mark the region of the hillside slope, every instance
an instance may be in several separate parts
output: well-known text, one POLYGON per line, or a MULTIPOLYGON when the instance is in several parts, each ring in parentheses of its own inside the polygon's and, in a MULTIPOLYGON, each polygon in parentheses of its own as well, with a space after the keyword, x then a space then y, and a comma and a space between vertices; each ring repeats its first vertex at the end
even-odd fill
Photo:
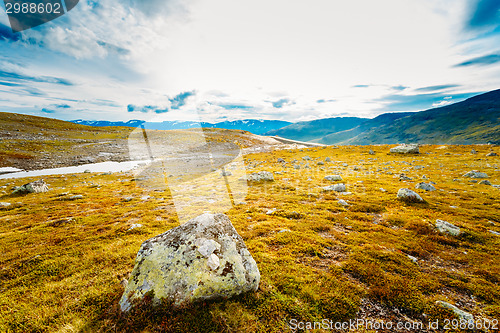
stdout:
MULTIPOLYGON (((0 167, 13 167, 28 170, 70 166, 97 162, 114 161, 118 162, 130 160, 128 138, 134 127, 95 127, 48 118, 4 112, 0 112, 0 167)), ((235 143, 241 148, 259 147, 281 145, 279 142, 255 135, 245 131, 213 128, 203 128, 203 136, 207 143, 221 143, 228 142, 235 143)), ((158 135, 173 141, 186 137, 200 141, 199 132, 195 129, 186 129, 184 130, 160 131, 152 131, 158 135)), ((183 147, 181 142, 178 147, 183 147)))
POLYGON ((333 133, 329 134, 317 139, 312 141, 325 144, 337 144, 355 137, 362 133, 374 128, 378 127, 383 125, 390 124, 396 120, 413 114, 413 112, 403 112, 399 113, 388 113, 380 115, 375 118, 364 121, 360 125, 355 127, 348 130, 333 133))
POLYGON ((371 129, 343 142, 345 144, 391 144, 403 142, 410 143, 449 144, 500 143, 500 89, 473 97, 461 102, 446 106, 415 113, 390 123, 379 126, 371 129))
POLYGON ((353 117, 337 117, 335 118, 320 119, 311 121, 306 121, 295 123, 277 130, 267 132, 266 135, 275 136, 279 136, 284 138, 302 141, 311 141, 325 136, 334 132, 339 132, 349 130, 356 127, 368 119, 353 117))

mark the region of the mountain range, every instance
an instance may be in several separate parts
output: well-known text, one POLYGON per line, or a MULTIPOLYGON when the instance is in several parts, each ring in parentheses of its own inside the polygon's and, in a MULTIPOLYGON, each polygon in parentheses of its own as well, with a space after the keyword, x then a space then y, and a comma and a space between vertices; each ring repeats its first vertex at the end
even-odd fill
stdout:
POLYGON ((445 106, 418 112, 385 113, 372 119, 350 117, 322 119, 306 122, 296 123, 267 133, 267 135, 275 135, 294 140, 309 141, 331 145, 336 144, 355 144, 360 145, 409 143, 450 144, 500 143, 500 89, 472 97, 466 100, 445 106))
MULTIPOLYGON (((277 120, 258 120, 252 119, 211 123, 202 122, 201 127, 244 130, 261 135, 272 135, 294 140, 307 141, 326 144, 359 144, 363 145, 378 144, 415 143, 446 144, 500 143, 500 89, 472 97, 463 101, 445 106, 417 112, 399 112, 382 114, 372 119, 353 117, 341 117, 321 119, 294 123, 277 120)), ((133 120, 126 122, 89 121, 75 120, 74 123, 93 126, 122 126, 137 127, 141 125, 149 129, 185 129, 201 126, 196 122, 183 122, 175 121, 153 122, 148 123, 138 120, 133 120)))
POLYGON ((199 127, 208 128, 217 128, 248 131, 254 134, 261 135, 273 130, 281 128, 291 124, 291 122, 276 120, 260 120, 250 119, 231 121, 227 121, 215 123, 202 122, 182 121, 147 122, 140 120, 131 120, 126 122, 118 121, 89 121, 80 119, 71 121, 71 122, 84 125, 100 127, 115 126, 138 127, 142 125, 147 129, 162 130, 167 130, 186 129, 199 127))

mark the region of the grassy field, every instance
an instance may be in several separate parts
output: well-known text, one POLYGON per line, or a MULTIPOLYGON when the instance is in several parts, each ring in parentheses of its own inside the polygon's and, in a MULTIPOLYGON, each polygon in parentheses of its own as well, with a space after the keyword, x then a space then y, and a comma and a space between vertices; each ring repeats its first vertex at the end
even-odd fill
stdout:
POLYGON ((10 195, 11 188, 35 179, 0 180, 0 201, 12 204, 0 210, 0 332, 289 332, 291 320, 311 322, 329 319, 335 322, 355 319, 427 323, 434 320, 454 319, 453 313, 434 304, 439 300, 445 301, 473 314, 475 319, 500 319, 500 237, 489 231, 500 232, 500 189, 472 182, 461 175, 471 170, 486 172, 492 184, 500 184, 500 157, 485 157, 492 148, 488 146, 421 146, 421 155, 388 155, 390 146, 349 146, 287 150, 245 155, 246 172, 275 171, 275 181, 261 184, 250 184, 245 201, 226 212, 236 229, 244 239, 261 272, 261 282, 258 292, 231 299, 197 304, 188 309, 174 311, 165 307, 150 308, 146 302, 127 316, 120 314, 118 303, 124 288, 120 282, 131 272, 137 251, 142 241, 179 225, 170 192, 148 190, 138 186, 131 173, 106 174, 91 173, 44 177, 50 188, 50 192, 16 196, 10 195), (332 184, 323 177, 333 174, 341 175, 350 195, 323 191, 322 187, 332 184), (401 187, 415 190, 424 198, 424 203, 403 203, 395 197, 401 187), (434 226, 437 218, 461 227, 462 234, 457 237, 439 233, 434 226), (437 190, 430 192, 415 189, 415 183, 433 181, 437 190), (412 181, 399 181, 399 173, 405 173, 412 181), (276 161, 280 157, 288 162, 285 167, 276 161), (301 169, 295 169, 291 163, 295 158, 301 169), (348 206, 339 205, 338 198, 347 201, 348 206), (130 230, 131 225, 138 223, 144 226, 130 230), (370 148, 376 151, 374 155, 367 154, 370 148), (418 258, 416 264, 408 255, 418 258), (479 154, 469 154, 474 148, 479 154), (70 198, 80 194, 82 199, 70 198))

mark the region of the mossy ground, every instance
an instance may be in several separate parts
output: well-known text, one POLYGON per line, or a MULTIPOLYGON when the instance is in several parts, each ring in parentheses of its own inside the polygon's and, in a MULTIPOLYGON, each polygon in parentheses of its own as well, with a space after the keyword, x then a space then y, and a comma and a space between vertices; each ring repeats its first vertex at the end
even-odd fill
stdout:
POLYGON ((168 307, 150 308, 146 302, 127 317, 119 313, 118 302, 124 289, 120 283, 132 270, 136 253, 143 241, 178 225, 174 205, 168 192, 146 190, 137 186, 131 174, 83 174, 43 177, 51 188, 49 192, 16 197, 9 195, 11 187, 36 179, 0 180, 5 192, 0 201, 13 204, 0 211, 0 332, 287 332, 292 319, 303 321, 366 319, 393 321, 423 321, 452 318, 452 314, 436 306, 434 301, 441 300, 454 304, 478 318, 500 319, 500 237, 489 231, 500 232, 500 189, 471 182, 461 175, 473 169, 488 173, 493 184, 500 184, 500 161, 498 157, 485 157, 490 148, 486 146, 423 146, 419 155, 388 155, 389 146, 343 146, 295 150, 284 150, 244 156, 247 172, 275 171, 275 182, 250 184, 245 202, 226 212, 236 229, 244 239, 261 272, 261 283, 258 292, 231 299, 195 304, 189 309, 171 311, 168 307), (397 190, 402 187, 413 189, 423 176, 436 183, 437 192, 417 191, 426 202, 406 204, 396 199, 397 190), (350 195, 322 191, 322 187, 332 183, 323 179, 328 174, 340 174, 350 195), (438 233, 433 226, 437 218, 460 226, 462 234, 457 237, 438 233), (413 181, 398 181, 401 172, 411 177, 413 181), (291 162, 296 158, 302 169, 294 169, 291 162), (69 200, 70 195, 83 194, 83 199, 69 200), (346 208, 336 201, 341 198, 350 203, 346 208), (128 230, 133 223, 140 223, 144 227, 128 230), (284 158, 288 163, 284 168, 277 158, 284 158), (318 166, 327 156, 332 160, 318 166), (313 159, 307 162, 301 158, 307 155, 313 159), (415 264, 407 255, 419 258, 415 264), (367 154, 371 147, 376 155, 367 154), (469 154, 473 147, 478 155, 469 154))

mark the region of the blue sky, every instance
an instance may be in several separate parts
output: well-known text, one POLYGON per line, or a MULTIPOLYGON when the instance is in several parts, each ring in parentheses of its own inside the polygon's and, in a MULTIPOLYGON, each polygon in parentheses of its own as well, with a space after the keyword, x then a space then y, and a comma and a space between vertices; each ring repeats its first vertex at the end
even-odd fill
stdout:
POLYGON ((482 92, 500 88, 500 0, 310 0, 256 0, 252 1, 228 0, 80 0, 79 4, 67 14, 48 23, 21 33, 12 33, 4 8, 0 12, 0 111, 23 113, 63 119, 114 120, 194 120, 213 121, 252 118, 296 121, 339 116, 373 117, 384 112, 417 111, 453 103, 482 92))

